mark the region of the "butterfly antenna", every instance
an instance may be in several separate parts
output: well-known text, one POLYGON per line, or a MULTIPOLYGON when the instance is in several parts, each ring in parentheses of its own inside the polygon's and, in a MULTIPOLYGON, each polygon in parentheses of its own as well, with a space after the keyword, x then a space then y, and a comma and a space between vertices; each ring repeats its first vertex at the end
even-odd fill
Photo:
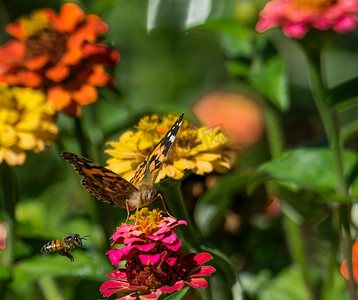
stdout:
POLYGON ((85 236, 84 236, 80 239, 86 240, 88 236, 89 237, 92 235, 87 235, 85 236))

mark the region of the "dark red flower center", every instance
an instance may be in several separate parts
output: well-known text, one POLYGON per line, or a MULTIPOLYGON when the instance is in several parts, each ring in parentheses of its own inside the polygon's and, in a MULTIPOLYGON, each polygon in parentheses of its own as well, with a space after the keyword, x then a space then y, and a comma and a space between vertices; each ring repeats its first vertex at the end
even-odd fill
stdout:
POLYGON ((181 249, 177 251, 171 251, 163 247, 164 248, 162 252, 157 250, 153 253, 162 253, 163 258, 164 256, 176 259, 176 262, 174 266, 169 266, 167 259, 161 260, 158 264, 154 265, 143 265, 140 260, 138 256, 136 256, 128 260, 126 264, 126 272, 129 284, 133 286, 146 286, 150 289, 155 289, 159 288, 163 286, 173 286, 177 281, 185 278, 185 276, 189 270, 187 268, 184 259, 184 255, 181 249))
POLYGON ((63 55, 66 51, 66 46, 69 35, 66 33, 62 33, 58 31, 52 27, 48 27, 39 31, 35 34, 28 37, 25 41, 26 50, 25 55, 25 59, 29 59, 37 57, 43 55, 48 55, 50 63, 56 63, 63 55))

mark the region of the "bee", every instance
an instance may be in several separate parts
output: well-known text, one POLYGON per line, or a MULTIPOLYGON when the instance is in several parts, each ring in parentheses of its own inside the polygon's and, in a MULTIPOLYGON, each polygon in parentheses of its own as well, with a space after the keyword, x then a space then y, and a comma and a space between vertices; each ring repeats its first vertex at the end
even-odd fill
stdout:
POLYGON ((41 253, 49 253, 59 251, 59 255, 65 256, 69 258, 72 263, 74 260, 73 256, 69 253, 70 250, 75 249, 79 247, 82 247, 82 240, 86 240, 86 237, 89 237, 89 235, 81 237, 79 234, 70 234, 61 239, 57 239, 49 242, 44 245, 41 249, 41 253))

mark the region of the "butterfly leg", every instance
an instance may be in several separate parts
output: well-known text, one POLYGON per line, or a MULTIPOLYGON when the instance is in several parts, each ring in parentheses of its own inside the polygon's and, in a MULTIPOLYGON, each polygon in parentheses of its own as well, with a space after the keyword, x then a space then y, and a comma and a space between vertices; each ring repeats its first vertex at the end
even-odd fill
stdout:
POLYGON ((168 216, 173 217, 168 211, 166 208, 164 200, 161 194, 159 192, 156 197, 157 198, 161 198, 162 203, 164 210, 168 216))
POLYGON ((129 211, 128 204, 128 200, 126 200, 126 204, 127 216, 125 223, 126 225, 129 219, 130 212, 129 211))

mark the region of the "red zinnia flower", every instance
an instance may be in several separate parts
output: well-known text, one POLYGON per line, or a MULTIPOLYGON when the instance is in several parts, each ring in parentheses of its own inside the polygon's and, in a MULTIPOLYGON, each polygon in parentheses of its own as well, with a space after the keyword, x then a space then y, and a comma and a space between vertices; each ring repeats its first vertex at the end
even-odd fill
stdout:
POLYGON ((81 113, 81 106, 96 101, 97 97, 97 86, 112 86, 112 78, 104 71, 104 65, 114 66, 119 57, 118 53, 104 45, 97 43, 99 35, 107 31, 109 27, 97 16, 92 14, 86 15, 75 3, 65 3, 62 7, 59 14, 49 8, 34 11, 30 16, 21 18, 17 22, 9 24, 6 29, 15 38, 0 48, 0 81, 13 85, 30 87, 42 90, 47 94, 48 101, 52 102, 57 110, 61 110, 72 115, 81 113))
MULTIPOLYGON (((182 220, 179 221, 171 217, 162 217, 157 210, 149 211, 145 207, 138 212, 138 218, 135 225, 126 224, 117 228, 117 232, 111 237, 114 241, 112 245, 117 244, 124 244, 123 248, 113 249, 107 252, 113 265, 118 265, 121 261, 126 261, 125 269, 118 269, 107 275, 113 279, 103 283, 100 288, 103 296, 107 297, 117 292, 127 294, 116 299, 135 299, 138 297, 141 299, 157 299, 163 293, 170 293, 182 289, 186 284, 195 288, 203 288, 207 287, 207 281, 201 276, 208 276, 215 271, 214 267, 201 265, 213 257, 208 253, 191 254, 184 255, 181 248, 181 242, 177 237, 174 231, 174 227, 181 224, 187 224, 182 220)), ((134 215, 130 219, 135 220, 134 215)))
POLYGON ((282 26, 283 33, 289 37, 302 38, 308 32, 311 27, 320 30, 325 30, 332 29, 337 32, 341 33, 355 29, 358 18, 358 2, 355 0, 276 0, 268 2, 260 14, 260 19, 256 26, 257 32, 263 32, 270 28, 282 26))

